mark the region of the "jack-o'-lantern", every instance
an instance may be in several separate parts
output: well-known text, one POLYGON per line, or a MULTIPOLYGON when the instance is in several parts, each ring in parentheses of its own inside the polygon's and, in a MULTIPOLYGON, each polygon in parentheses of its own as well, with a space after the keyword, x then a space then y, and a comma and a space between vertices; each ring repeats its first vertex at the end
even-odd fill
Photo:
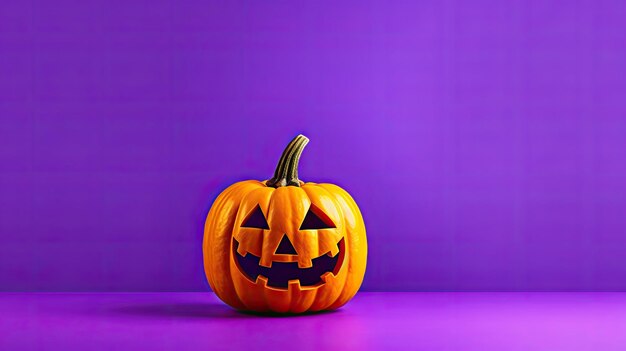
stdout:
POLYGON ((359 208, 348 193, 336 185, 328 184, 305 183, 298 179, 298 163, 303 150, 309 139, 299 134, 287 147, 281 157, 273 178, 266 181, 249 180, 235 183, 222 192, 213 203, 205 223, 203 244, 204 268, 210 286, 220 299, 236 309, 260 312, 295 313, 336 309, 348 302, 356 293, 362 282, 366 267, 367 247, 365 228, 359 208))

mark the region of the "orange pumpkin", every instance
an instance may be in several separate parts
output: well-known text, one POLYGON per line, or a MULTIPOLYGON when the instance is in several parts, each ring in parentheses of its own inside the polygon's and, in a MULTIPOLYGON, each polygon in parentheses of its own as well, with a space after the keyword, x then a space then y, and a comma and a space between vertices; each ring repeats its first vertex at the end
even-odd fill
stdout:
POLYGON ((222 301, 237 309, 260 312, 295 313, 335 309, 347 303, 357 292, 362 282, 366 267, 367 247, 365 228, 359 209, 350 195, 338 186, 331 184, 306 183, 299 180, 297 172, 299 159, 309 139, 299 134, 287 147, 281 157, 273 178, 266 181, 249 180, 235 183, 222 192, 214 202, 205 222, 203 248, 205 274, 212 289, 222 301))

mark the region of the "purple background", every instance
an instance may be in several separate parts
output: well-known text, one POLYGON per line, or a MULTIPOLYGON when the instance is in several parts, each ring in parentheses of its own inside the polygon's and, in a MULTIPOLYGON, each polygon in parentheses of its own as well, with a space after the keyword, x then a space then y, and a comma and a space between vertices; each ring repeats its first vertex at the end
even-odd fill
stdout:
POLYGON ((299 131, 312 138, 301 161, 303 180, 335 182, 351 192, 365 215, 370 251, 364 290, 626 290, 626 21, 623 1, 440 1, 410 2, 369 1, 296 3, 292 2, 100 1, 2 1, 0 13, 0 290, 207 290, 201 260, 202 225, 212 199, 232 181, 269 178, 283 147, 299 131))

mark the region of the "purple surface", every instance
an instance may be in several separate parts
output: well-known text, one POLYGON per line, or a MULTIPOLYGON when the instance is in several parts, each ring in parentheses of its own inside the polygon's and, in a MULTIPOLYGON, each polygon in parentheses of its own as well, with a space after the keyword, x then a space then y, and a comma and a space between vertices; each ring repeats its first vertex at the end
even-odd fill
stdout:
POLYGON ((127 290, 206 290, 201 260, 202 224, 211 202, 220 191, 235 180, 269 177, 285 144, 300 131, 312 139, 301 161, 301 175, 305 180, 334 182, 350 191, 362 208, 369 234, 370 254, 365 290, 626 290, 626 98, 626 10, 624 1, 365 1, 292 3, 268 1, 31 1, 1 1, 0 7, 0 290, 127 290))
POLYGON ((623 350, 626 343, 626 293, 361 293, 349 304, 338 312, 294 317, 262 317, 238 313, 222 304, 210 293, 137 293, 27 294, 5 293, 0 295, 0 348, 4 350, 148 350, 293 349, 304 350, 478 350, 482 351, 499 350, 623 350))

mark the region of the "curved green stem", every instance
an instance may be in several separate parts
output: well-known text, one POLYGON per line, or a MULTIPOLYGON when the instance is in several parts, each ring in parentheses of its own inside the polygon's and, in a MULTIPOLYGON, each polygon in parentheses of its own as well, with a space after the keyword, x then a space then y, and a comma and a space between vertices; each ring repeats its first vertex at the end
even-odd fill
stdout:
POLYGON ((268 186, 277 188, 283 186, 300 186, 300 181, 298 178, 298 166, 300 158, 304 148, 310 140, 308 138, 300 134, 293 139, 287 146, 282 154, 277 166, 273 177, 265 183, 268 186))

